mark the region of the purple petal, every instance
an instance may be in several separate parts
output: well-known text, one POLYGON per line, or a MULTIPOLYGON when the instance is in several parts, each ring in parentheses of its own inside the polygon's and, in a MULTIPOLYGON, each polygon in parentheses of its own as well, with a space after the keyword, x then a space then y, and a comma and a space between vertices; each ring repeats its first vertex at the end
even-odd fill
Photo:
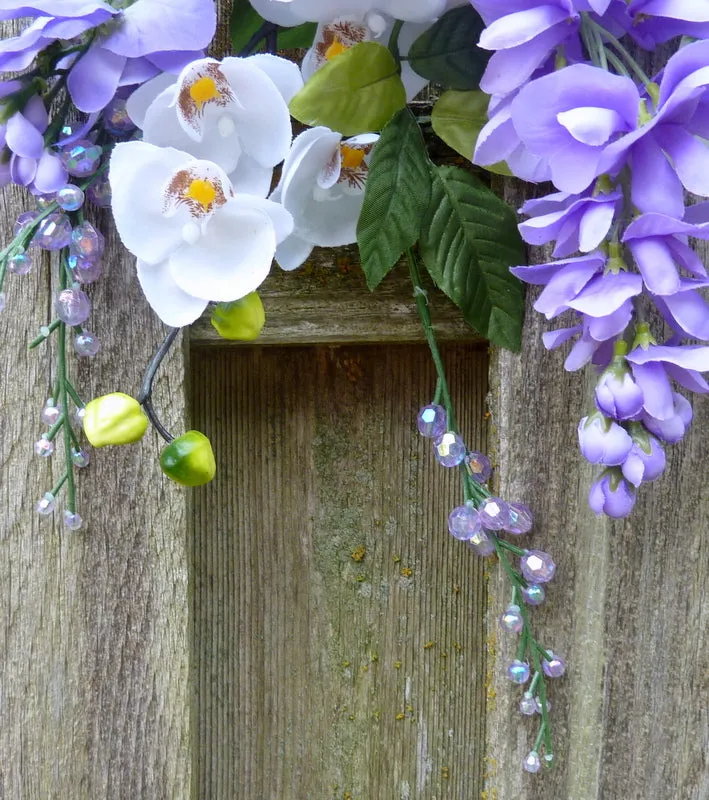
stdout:
POLYGON ((709 371, 709 346, 691 345, 675 346, 651 345, 646 348, 636 348, 625 357, 630 363, 640 365, 659 362, 667 362, 683 368, 703 372, 709 371))
POLYGON ((58 6, 58 0, 36 0, 30 3, 19 5, 11 0, 0 0, 0 19, 4 20, 23 17, 48 16, 75 17, 82 17, 93 13, 98 10, 103 10, 107 19, 117 13, 109 4, 98 0, 60 0, 62 5, 58 6))
POLYGON ((599 347, 599 342, 581 337, 573 346, 564 363, 564 368, 568 371, 576 371, 582 367, 590 361, 599 347))
POLYGON ((582 325, 578 325, 572 327, 564 328, 553 331, 546 332, 542 334, 542 340, 546 349, 550 350, 554 349, 569 340, 582 331, 582 325))
POLYGON ((37 160, 30 158, 24 158, 17 155, 12 155, 10 162, 10 168, 12 181, 18 185, 27 186, 31 184, 35 176, 37 167, 37 160))
POLYGON ((692 338, 709 339, 709 306, 703 298, 695 290, 677 292, 673 295, 655 298, 657 306, 670 317, 669 321, 674 329, 692 338))
POLYGON ((666 362, 665 369, 668 375, 680 385, 690 391, 698 393, 709 393, 709 384, 698 371, 688 370, 666 362))
POLYGON ((641 293, 642 289, 642 278, 636 274, 625 272, 596 275, 588 284, 568 305, 581 313, 594 317, 606 316, 614 312, 628 299, 641 293))
POLYGON ((139 57, 160 52, 200 50, 210 44, 216 29, 216 12, 213 0, 140 0, 127 8, 123 13, 123 23, 102 42, 102 46, 120 56, 129 57, 139 57))
MULTIPOLYGON (((603 241, 611 227, 616 212, 616 203, 614 199, 611 203, 607 201, 590 203, 585 210, 579 225, 579 250, 584 253, 592 251, 603 241)), ((601 197, 596 199, 600 201, 601 197)), ((609 196, 601 196, 606 198, 609 196)))
POLYGON ((683 185, 688 191, 705 197, 709 195, 709 146, 705 143, 678 125, 664 125, 658 135, 664 149, 672 159, 674 167, 683 185))
POLYGON ((616 423, 604 419, 601 414, 596 413, 590 417, 583 418, 580 422, 578 428, 579 447, 584 457, 591 463, 596 464, 600 463, 610 466, 620 465, 626 458, 632 446, 632 441, 626 430, 616 423))
POLYGON ((602 108, 591 106, 581 106, 557 114, 557 120, 571 135, 578 142, 594 147, 598 147, 607 143, 616 131, 623 129, 624 121, 620 114, 612 109, 602 108))
POLYGON ((44 148, 44 138, 34 125, 26 119, 22 113, 17 112, 8 119, 6 130, 6 142, 9 148, 19 156, 36 159, 40 158, 44 148))
POLYGON ((629 242, 629 246, 646 286, 651 293, 661 295, 670 295, 680 290, 680 278, 670 251, 662 239, 657 237, 645 239, 634 239, 629 242))
POLYGON ((546 284, 559 272, 569 267, 575 267, 581 264, 593 267, 593 272, 601 270, 605 263, 605 257, 599 253, 568 259, 562 259, 544 264, 515 267, 509 268, 512 274, 529 284, 546 284))
POLYGON ((633 202, 641 212, 658 212, 681 219, 684 211, 684 200, 682 184, 660 147, 650 135, 638 140, 632 149, 631 196, 633 202), (648 180, 648 176, 652 176, 652 180, 648 180))
POLYGON ((629 323, 633 315, 633 307, 632 303, 629 299, 613 313, 597 317, 585 317, 585 326, 586 334, 597 342, 606 342, 622 333, 629 323))
MULTIPOLYGON (((528 42, 561 22, 566 22, 571 16, 566 10, 558 6, 541 5, 503 16, 490 24, 481 34, 478 46, 488 50, 498 50, 512 48, 528 42)), ((578 13, 573 16, 578 17, 578 13)))
POLYGON ((99 111, 106 106, 113 97, 115 93, 126 62, 125 58, 114 54, 100 46, 94 46, 75 64, 68 76, 68 89, 77 108, 88 113, 99 111))
POLYGON ((583 261, 576 264, 569 264, 550 279, 546 287, 537 300, 534 305, 535 310, 544 314, 549 320, 568 308, 573 300, 597 272, 598 266, 593 262, 583 261))
POLYGON ((41 194, 48 194, 56 192, 67 183, 68 177, 66 170, 60 158, 46 151, 42 155, 37 164, 36 172, 33 183, 34 189, 41 194))
POLYGON ((635 364, 632 368, 633 375, 637 384, 641 388, 644 398, 644 408, 647 413, 658 419, 666 419, 674 413, 673 394, 669 380, 661 364, 649 364, 639 365, 635 364))

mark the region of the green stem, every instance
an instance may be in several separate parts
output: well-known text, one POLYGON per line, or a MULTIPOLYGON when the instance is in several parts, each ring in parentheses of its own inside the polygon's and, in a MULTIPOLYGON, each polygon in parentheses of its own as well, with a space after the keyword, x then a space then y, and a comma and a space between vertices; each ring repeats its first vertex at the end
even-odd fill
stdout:
MULTIPOLYGON (((644 71, 622 43, 612 34, 588 16, 587 15, 586 20, 591 28, 597 32, 600 36, 613 46, 624 60, 625 64, 632 70, 640 82, 645 86, 652 82, 644 71)), ((608 58, 610 59, 611 53, 607 51, 608 58)))
POLYGON ((520 557, 525 555, 526 550, 510 543, 503 539, 498 538, 499 546, 507 550, 520 557))
POLYGON ((83 408, 85 404, 84 404, 70 380, 65 376, 63 383, 64 383, 67 392, 74 402, 77 408, 83 408))
POLYGON ((68 472, 65 472, 61 477, 57 483, 53 488, 50 493, 54 497, 56 497, 61 489, 68 478, 68 472))
POLYGON ((47 340, 53 331, 57 329, 61 323, 61 320, 55 319, 45 328, 45 332, 40 333, 36 338, 32 340, 28 346, 29 350, 36 348, 40 344, 47 340))
POLYGON ((45 435, 44 439, 53 440, 60 429, 64 426, 65 420, 65 413, 62 413, 57 421, 53 424, 45 435))
POLYGON ((432 326, 425 293, 421 286, 421 279, 420 274, 414 253, 409 247, 407 254, 410 275, 414 290, 415 301, 437 374, 444 406, 448 417, 448 430, 458 433, 456 421, 446 377, 445 370, 432 326))
POLYGON ((401 57, 399 53, 398 41, 403 22, 402 20, 396 20, 393 27, 389 38, 388 47, 400 69, 401 57))
MULTIPOLYGON (((71 454, 71 442, 70 423, 63 425, 64 439, 64 453, 67 470, 67 508, 73 514, 76 510, 76 492, 71 454)), ((68 399, 66 367, 66 325, 62 323, 59 330, 58 339, 58 371, 60 382, 60 397, 62 405, 65 410, 65 414, 68 407, 68 399)))

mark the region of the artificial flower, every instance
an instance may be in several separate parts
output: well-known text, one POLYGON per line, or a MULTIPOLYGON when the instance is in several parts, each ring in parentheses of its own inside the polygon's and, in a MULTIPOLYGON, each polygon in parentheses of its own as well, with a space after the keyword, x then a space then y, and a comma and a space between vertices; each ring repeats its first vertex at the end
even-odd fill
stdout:
POLYGON ((323 126, 318 126, 305 131, 296 138, 282 168, 281 178, 271 197, 291 213, 294 220, 294 231, 277 249, 276 260, 283 269, 292 270, 304 262, 314 246, 334 247, 355 242, 357 222, 363 203, 369 156, 378 138, 377 134, 362 134, 343 141, 341 134, 323 126))
POLYGON ((226 173, 217 165, 169 147, 161 148, 146 142, 133 141, 116 145, 112 154, 109 174, 112 192, 112 208, 117 230, 124 244, 137 258, 138 277, 148 302, 167 325, 182 326, 192 323, 204 311, 209 301, 229 302, 240 298, 255 290, 267 276, 278 244, 291 232, 293 224, 290 214, 280 205, 256 196, 235 193, 226 173))
POLYGON ((228 175, 239 192, 265 196, 270 188, 273 168, 286 157, 291 143, 292 129, 287 103, 303 85, 297 65, 279 57, 263 54, 247 58, 199 59, 185 66, 176 81, 163 76, 144 85, 131 95, 127 104, 128 115, 143 131, 143 140, 162 147, 172 147, 218 164, 228 175))
POLYGON ((636 488, 624 478, 619 468, 605 470, 601 476, 592 486, 589 493, 589 505, 592 511, 598 516, 605 514, 612 518, 623 518, 630 514, 636 502, 636 488))
POLYGON ((3 153, 3 164, 0 168, 0 186, 12 182, 26 187, 37 194, 51 193, 56 191, 67 183, 67 172, 59 157, 46 149, 43 135, 49 124, 48 113, 42 99, 36 95, 29 99, 22 111, 15 112, 0 129, 0 149, 3 153))
POLYGON ((611 466, 621 465, 625 460, 632 447, 632 440, 624 428, 599 412, 595 412, 590 415, 581 419, 578 428, 579 445, 583 455, 590 463, 611 466))
POLYGON ((447 0, 387 0, 250 0, 251 4, 263 18, 281 25, 297 25, 307 21, 327 22, 344 15, 354 14, 360 17, 370 14, 384 14, 394 19, 412 22, 426 22, 439 17, 446 9, 448 5, 447 0))

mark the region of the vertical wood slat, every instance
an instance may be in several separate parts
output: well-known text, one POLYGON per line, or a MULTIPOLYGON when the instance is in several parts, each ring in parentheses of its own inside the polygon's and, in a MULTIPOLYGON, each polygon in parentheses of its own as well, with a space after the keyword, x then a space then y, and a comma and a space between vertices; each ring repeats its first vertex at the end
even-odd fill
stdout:
MULTIPOLYGON (((196 495, 193 564, 195 630, 193 652, 197 688, 195 794, 196 798, 470 798, 479 796, 483 758, 486 665, 483 626, 486 593, 483 563, 446 533, 447 512, 461 500, 457 474, 437 466, 427 445, 412 428, 418 405, 425 401, 435 382, 428 355, 423 347, 361 347, 207 350, 194 353, 194 422, 213 439, 218 459, 218 478, 196 495), (362 562, 351 558, 360 545, 367 550, 362 562)), ((447 350, 462 425, 471 443, 482 445, 486 358, 483 352, 459 346, 447 350)))
MULTIPOLYGON (((50 344, 28 353, 25 346, 52 312, 48 301, 53 291, 49 261, 33 251, 37 263, 32 275, 7 278, 8 307, 0 316, 0 345, 4 367, 0 384, 0 495, 3 523, 0 533, 0 605, 3 615, 0 667, 0 797, 26 800, 120 798, 188 798, 190 793, 188 617, 186 547, 186 494, 163 479, 157 460, 160 445, 152 432, 138 445, 92 452, 92 465, 79 475, 79 509, 86 521, 83 530, 69 534, 61 522, 62 498, 53 519, 39 519, 33 506, 63 471, 62 443, 49 463, 33 455, 32 444, 44 429, 38 415, 52 385, 50 344)), ((133 265, 112 234, 107 239, 106 275, 89 291, 97 309, 89 324, 104 343, 99 356, 73 373, 85 399, 116 389, 136 393, 147 361, 163 333, 140 293, 133 265)), ((185 423, 184 358, 178 347, 162 370, 155 397, 170 425, 183 430, 185 423)), ((8 188, 0 196, 1 236, 6 242, 16 215, 32 205, 28 195, 8 188)))

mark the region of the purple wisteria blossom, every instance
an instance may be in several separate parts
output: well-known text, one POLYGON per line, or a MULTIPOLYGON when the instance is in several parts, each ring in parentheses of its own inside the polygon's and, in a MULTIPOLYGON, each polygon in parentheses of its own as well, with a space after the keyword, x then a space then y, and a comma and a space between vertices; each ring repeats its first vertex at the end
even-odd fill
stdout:
POLYGON ((101 26, 86 52, 68 56, 61 65, 70 68, 67 85, 77 109, 89 113, 99 111, 112 99, 119 87, 140 84, 164 71, 177 73, 188 63, 202 55, 202 50, 212 39, 216 26, 216 15, 213 0, 138 0, 123 10, 116 10, 107 3, 90 0, 63 0, 62 4, 51 0, 38 1, 24 6, 0 5, 0 18, 41 15, 17 37, 6 40, 0 44, 0 71, 25 69, 41 50, 56 40, 85 40, 97 26, 101 26))
POLYGON ((619 468, 605 470, 601 476, 592 486, 589 493, 589 505, 594 513, 599 516, 603 514, 613 518, 621 518, 629 515, 634 507, 636 499, 636 491, 632 484, 625 479, 619 468))
POLYGON ((631 372, 626 365, 624 357, 620 356, 614 358, 612 363, 602 374, 595 388, 595 398, 597 407, 605 416, 618 420, 633 419, 640 413, 643 407, 644 397, 643 391, 634 379, 631 372))
POLYGON ((663 473, 666 465, 666 458, 664 449, 657 438, 648 433, 644 426, 638 423, 630 423, 630 433, 633 444, 630 451, 621 468, 624 478, 637 488, 641 483, 654 481, 663 473))
POLYGON ((615 422, 605 417, 598 411, 580 420, 578 430, 579 446, 584 457, 592 464, 603 464, 609 466, 616 466, 622 464, 626 459, 632 447, 632 441, 626 430, 615 422))
POLYGON ((49 117, 43 101, 39 96, 33 96, 26 104, 23 111, 16 111, 0 129, 0 151, 3 151, 5 160, 0 170, 0 186, 12 182, 25 187, 38 194, 55 192, 67 183, 67 173, 59 157, 46 149, 43 135, 49 124, 49 117))

